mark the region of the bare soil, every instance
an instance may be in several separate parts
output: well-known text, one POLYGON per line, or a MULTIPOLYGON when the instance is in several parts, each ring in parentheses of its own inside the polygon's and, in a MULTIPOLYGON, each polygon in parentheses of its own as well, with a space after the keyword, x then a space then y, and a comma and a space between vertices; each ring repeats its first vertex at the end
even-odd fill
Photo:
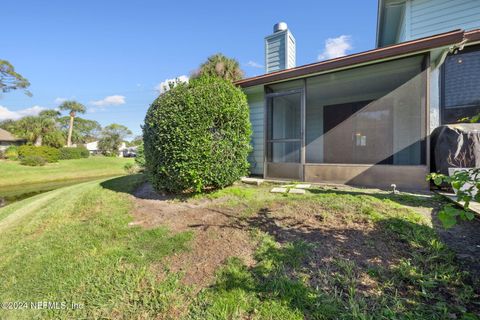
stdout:
POLYGON ((462 265, 466 269, 480 279, 480 218, 478 217, 471 221, 460 221, 457 225, 450 229, 445 229, 441 227, 441 223, 437 220, 436 211, 433 216, 434 224, 438 226, 437 231, 442 241, 445 243, 455 252, 457 259, 462 265))
MULTIPOLYGON (((396 263, 403 256, 402 252, 410 250, 400 241, 395 241, 383 232, 375 229, 372 224, 356 220, 347 223, 344 216, 329 215, 327 219, 322 213, 322 206, 310 203, 287 204, 275 203, 260 209, 255 215, 247 217, 240 214, 240 209, 221 207, 222 199, 208 200, 191 200, 185 201, 156 193, 149 184, 144 184, 134 193, 135 199, 134 224, 149 228, 164 225, 174 232, 190 231, 194 233, 194 239, 189 252, 178 254, 166 259, 167 267, 172 271, 184 272, 183 282, 188 285, 193 285, 199 289, 212 283, 217 269, 230 257, 239 257, 249 266, 256 264, 253 255, 255 245, 249 235, 249 230, 258 229, 271 235, 280 243, 302 241, 314 245, 311 255, 304 267, 310 271, 335 272, 334 262, 340 259, 352 260, 361 271, 374 267, 387 268, 396 263)), ((367 273, 361 273, 360 277, 366 294, 372 294, 376 284, 369 278, 367 273)))
MULTIPOLYGON (((249 216, 242 215, 240 209, 222 206, 222 199, 208 200, 191 200, 185 201, 158 194, 148 184, 144 184, 134 193, 135 199, 134 224, 149 228, 164 225, 174 232, 189 231, 195 233, 190 251, 181 253, 167 259, 166 263, 170 270, 184 272, 183 283, 191 285, 198 290, 212 284, 216 271, 229 257, 239 257, 249 266, 256 264, 253 256, 255 245, 249 234, 253 230, 261 230, 271 235, 279 243, 304 242, 312 246, 309 256, 304 263, 305 273, 309 275, 311 285, 327 289, 332 288, 331 277, 345 267, 341 265, 342 261, 350 261, 354 263, 354 275, 358 292, 367 298, 381 295, 380 285, 370 274, 379 270, 388 270, 399 263, 413 248, 389 230, 389 223, 400 223, 394 219, 383 224, 374 224, 355 215, 349 218, 349 214, 327 214, 321 204, 309 201, 285 203, 281 201, 270 203, 249 216)), ((476 250, 467 258, 478 257, 478 223, 471 227, 459 226, 457 231, 440 232, 441 237, 451 247, 458 250, 461 259, 467 240, 458 233, 469 229, 468 248, 476 250)), ((411 206, 429 219, 434 217, 436 209, 432 206, 411 206)), ((409 296, 408 288, 403 288, 401 295, 409 296)), ((412 228, 419 227, 412 224, 412 228)))
POLYGON ((253 254, 254 246, 248 234, 239 229, 226 227, 229 223, 229 218, 217 210, 211 208, 214 201, 209 200, 193 201, 183 201, 156 193, 147 182, 134 192, 135 199, 134 220, 133 224, 142 226, 146 228, 152 228, 161 225, 168 227, 173 233, 189 231, 195 233, 188 252, 183 252, 167 258, 165 262, 170 271, 183 273, 182 282, 187 285, 192 285, 198 289, 207 286, 212 283, 217 269, 230 257, 239 257, 249 266, 254 264, 253 254))

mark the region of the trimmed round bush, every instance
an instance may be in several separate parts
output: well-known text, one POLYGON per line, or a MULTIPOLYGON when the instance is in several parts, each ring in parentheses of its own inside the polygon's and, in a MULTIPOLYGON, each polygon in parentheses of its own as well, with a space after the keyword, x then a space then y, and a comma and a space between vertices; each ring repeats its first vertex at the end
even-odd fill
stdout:
POLYGON ((22 158, 20 162, 21 165, 32 166, 44 166, 46 162, 46 161, 43 157, 39 156, 27 156, 23 158, 22 158))
POLYGON ((199 192, 213 188, 220 188, 231 184, 248 173, 249 166, 247 157, 251 149, 250 143, 251 127, 249 119, 249 110, 245 94, 230 82, 216 77, 200 77, 188 83, 181 83, 158 97, 152 104, 148 110, 143 128, 146 170, 155 189, 173 192, 199 192))
POLYGON ((79 159, 84 158, 88 158, 90 154, 89 153, 88 149, 84 147, 63 147, 59 149, 60 153, 59 158, 60 160, 79 159))
POLYGON ((21 159, 32 156, 37 156, 42 157, 45 161, 49 163, 58 162, 60 154, 59 149, 47 146, 39 146, 23 145, 18 148, 18 154, 21 159))

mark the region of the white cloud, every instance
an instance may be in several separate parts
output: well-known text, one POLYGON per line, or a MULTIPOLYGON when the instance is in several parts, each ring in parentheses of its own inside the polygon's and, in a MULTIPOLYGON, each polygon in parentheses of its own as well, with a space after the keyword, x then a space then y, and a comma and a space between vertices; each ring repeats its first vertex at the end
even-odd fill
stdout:
POLYGON ((108 106, 125 104, 126 103, 125 98, 125 96, 117 95, 111 95, 113 96, 108 96, 103 99, 94 101, 91 101, 91 104, 95 106, 102 107, 108 106))
POLYGON ((254 61, 250 60, 251 61, 248 61, 246 65, 250 67, 262 69, 264 68, 264 66, 254 61))
POLYGON ((353 49, 351 42, 351 36, 346 35, 342 35, 336 38, 328 38, 325 42, 325 47, 323 52, 318 56, 318 60, 322 60, 331 59, 344 56, 347 54, 347 51, 353 49))
POLYGON ((68 100, 67 98, 59 97, 57 97, 54 101, 55 104, 59 105, 68 100))
POLYGON ((179 76, 179 77, 171 79, 167 79, 158 84, 154 89, 160 94, 161 94, 169 90, 170 89, 169 84, 172 83, 173 83, 175 86, 177 82, 187 82, 189 81, 189 77, 185 75, 184 75, 179 76))
POLYGON ((32 107, 24 109, 14 111, 0 105, 0 121, 9 119, 16 120, 26 116, 37 115, 43 110, 47 109, 46 108, 36 105, 32 107))

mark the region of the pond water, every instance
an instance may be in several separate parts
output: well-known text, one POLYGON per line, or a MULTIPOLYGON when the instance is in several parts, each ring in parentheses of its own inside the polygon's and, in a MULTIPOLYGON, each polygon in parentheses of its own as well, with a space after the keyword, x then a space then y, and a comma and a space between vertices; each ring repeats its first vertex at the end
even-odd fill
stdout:
POLYGON ((75 179, 68 180, 34 183, 19 185, 0 187, 0 208, 8 204, 28 198, 38 194, 46 192, 57 189, 63 187, 72 185, 84 182, 95 180, 103 178, 104 177, 91 177, 87 178, 75 179))

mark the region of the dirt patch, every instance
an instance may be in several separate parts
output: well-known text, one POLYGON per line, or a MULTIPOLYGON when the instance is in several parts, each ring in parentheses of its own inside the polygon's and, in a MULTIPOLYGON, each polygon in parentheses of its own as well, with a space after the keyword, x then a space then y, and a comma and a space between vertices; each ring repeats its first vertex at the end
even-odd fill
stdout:
POLYGON ((432 214, 433 222, 442 241, 454 251, 459 262, 474 275, 480 279, 480 219, 478 218, 471 221, 460 221, 457 225, 450 229, 444 229, 438 219, 438 210, 432 214))
POLYGON ((156 193, 147 182, 134 192, 135 200, 135 208, 133 212, 134 220, 132 224, 150 228, 162 225, 168 227, 173 233, 188 231, 193 232, 194 236, 189 251, 180 253, 165 259, 165 264, 171 271, 184 273, 182 282, 187 285, 192 285, 198 289, 209 285, 214 279, 216 270, 230 257, 239 257, 249 266, 254 264, 253 254, 254 246, 248 234, 236 228, 228 227, 236 216, 230 217, 225 215, 220 211, 211 207, 216 204, 211 200, 189 200, 174 198, 156 193))
MULTIPOLYGON (((279 244, 305 243, 309 246, 307 258, 301 262, 301 269, 284 270, 289 277, 307 279, 311 288, 320 288, 327 292, 339 287, 341 292, 347 292, 352 282, 358 293, 369 303, 375 304, 375 299, 383 294, 386 279, 398 276, 397 268, 403 262, 413 260, 411 253, 425 251, 411 244, 409 232, 433 235, 429 226, 402 217, 402 209, 408 215, 407 207, 414 209, 427 218, 438 203, 429 198, 421 199, 398 198, 387 194, 373 194, 380 199, 389 199, 402 205, 402 207, 376 201, 369 204, 369 199, 358 200, 352 192, 346 193, 344 197, 335 197, 342 192, 316 191, 328 197, 306 198, 277 197, 274 201, 263 202, 248 200, 235 202, 237 207, 225 206, 225 199, 201 200, 173 198, 155 193, 146 183, 135 194, 135 224, 148 228, 164 225, 174 232, 190 231, 194 233, 190 251, 177 254, 166 259, 167 268, 184 273, 183 283, 191 285, 198 290, 213 283, 216 271, 231 257, 240 257, 249 267, 255 264, 253 256, 255 245, 250 236, 250 231, 259 230, 271 235, 279 244), (383 218, 379 220, 372 219, 375 215, 375 210, 382 212, 383 218), (246 216, 241 210, 247 208, 254 214, 246 216), (391 214, 390 210, 399 210, 398 214, 391 214)), ((397 295, 409 300, 417 294, 407 282, 406 283, 394 288, 397 295)), ((268 191, 259 189, 258 199, 266 198, 268 191)), ((446 293, 443 299, 449 301, 454 299, 455 293, 446 293)), ((463 241, 455 241, 461 245, 463 241)))
MULTIPOLYGON (((240 257, 249 267, 255 263, 253 258, 254 246, 248 232, 256 228, 271 235, 280 243, 295 242, 302 241, 313 245, 309 259, 304 265, 309 274, 320 272, 333 273, 337 271, 334 261, 343 260, 353 261, 357 267, 364 271, 381 266, 385 268, 397 263, 403 251, 408 249, 400 242, 393 241, 385 234, 374 229, 373 225, 355 216, 355 221, 344 221, 345 215, 335 215, 323 213, 321 205, 311 202, 291 203, 275 202, 248 217, 241 215, 238 209, 221 207, 222 199, 210 200, 190 200, 174 198, 156 193, 149 184, 144 184, 135 192, 136 204, 134 213, 135 223, 147 228, 164 225, 174 232, 190 231, 195 233, 190 252, 183 252, 165 259, 170 270, 184 272, 183 283, 200 288, 210 285, 214 279, 215 271, 230 257, 240 257)), ((373 294, 376 283, 365 272, 357 276, 362 279, 362 287, 365 294, 373 294)), ((315 286, 322 286, 320 278, 312 277, 315 286)))

